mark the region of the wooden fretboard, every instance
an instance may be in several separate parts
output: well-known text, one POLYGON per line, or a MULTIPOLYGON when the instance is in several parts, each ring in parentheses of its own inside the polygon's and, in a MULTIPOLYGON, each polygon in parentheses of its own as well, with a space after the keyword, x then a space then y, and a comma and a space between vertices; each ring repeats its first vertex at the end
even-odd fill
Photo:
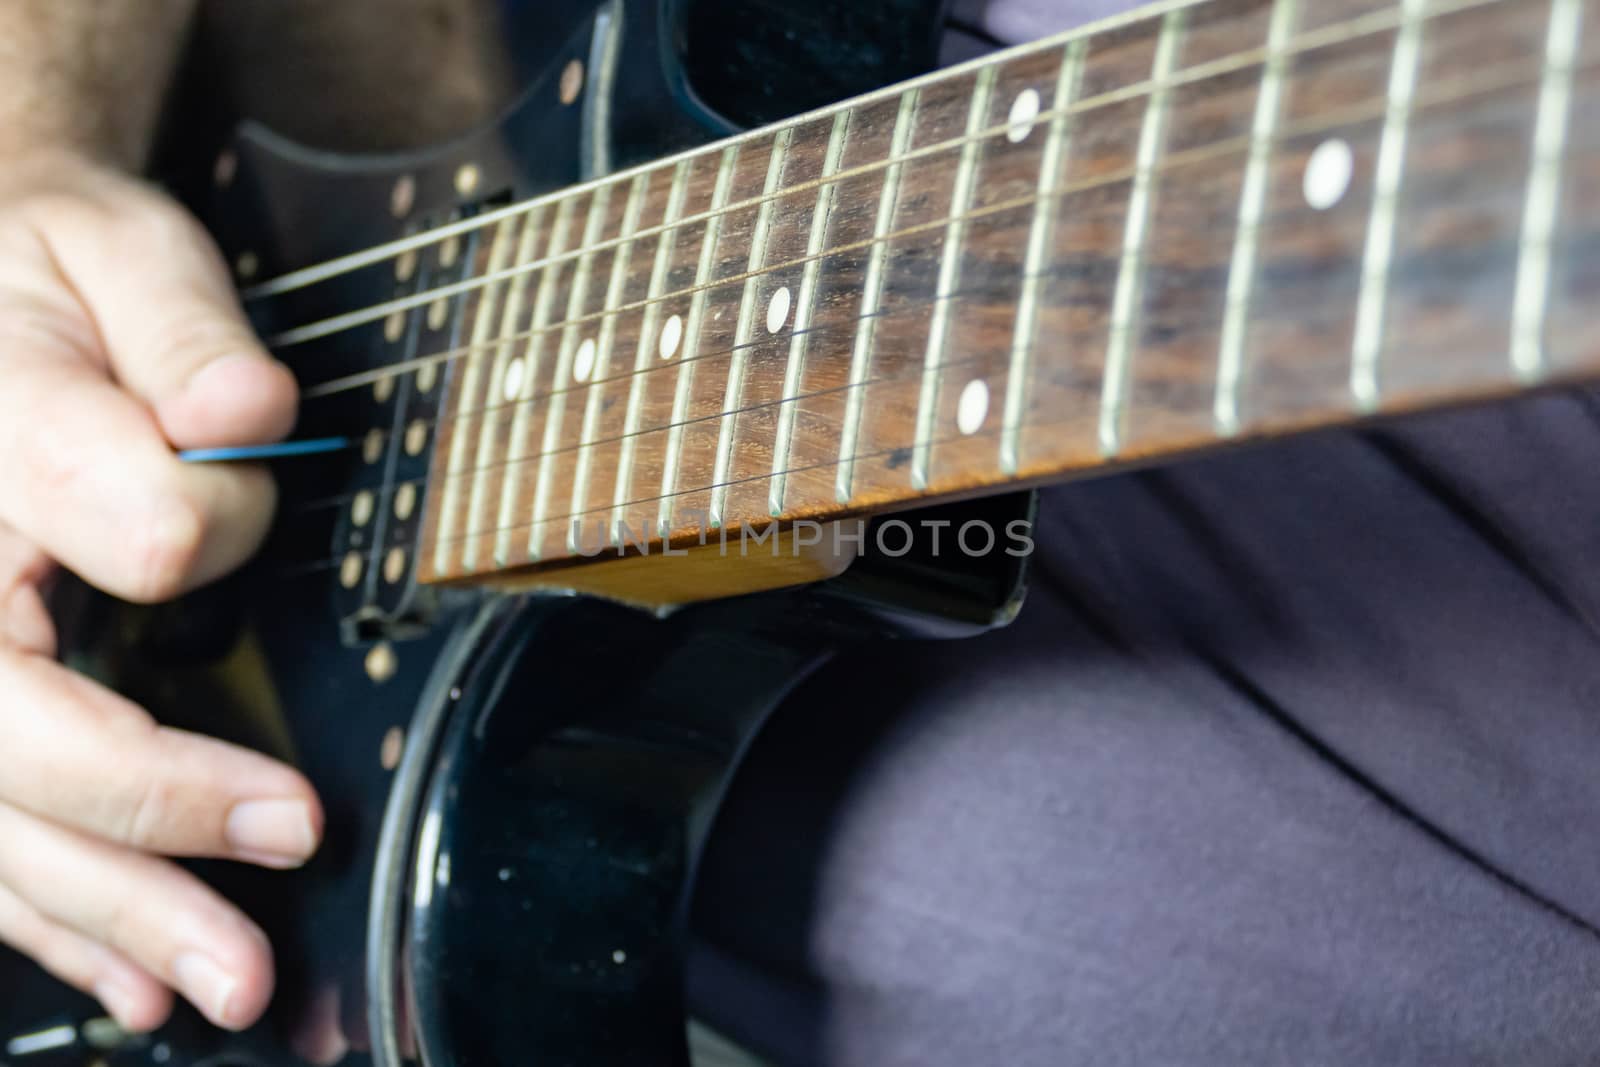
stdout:
POLYGON ((1600 292, 1599 0, 1211 0, 1174 4, 1018 50, 505 211, 483 234, 460 308, 471 343, 454 367, 431 474, 418 562, 424 581, 459 580, 568 561, 604 548, 698 542, 706 529, 828 519, 1142 462, 1223 443, 1600 373, 1600 328, 1586 309, 1600 292))

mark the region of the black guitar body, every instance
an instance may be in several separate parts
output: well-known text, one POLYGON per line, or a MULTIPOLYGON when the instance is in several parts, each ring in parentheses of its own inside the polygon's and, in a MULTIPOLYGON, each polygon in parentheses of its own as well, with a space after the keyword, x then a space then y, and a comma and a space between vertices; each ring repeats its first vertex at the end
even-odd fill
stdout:
MULTIPOLYGON (((316 784, 328 811, 326 847, 305 870, 281 875, 220 863, 195 866, 263 924, 276 947, 280 987, 269 1017, 245 1035, 219 1034, 185 1008, 158 1034, 131 1038, 95 1021, 98 1009, 16 956, 0 955, 0 1064, 403 1064, 686 1064, 682 971, 695 867, 729 778, 765 717, 800 679, 844 643, 971 632, 1006 622, 1021 604, 1021 560, 865 556, 843 576, 821 586, 692 607, 661 617, 594 600, 428 589, 385 564, 415 545, 417 516, 391 506, 397 484, 426 474, 430 451, 403 447, 408 425, 434 417, 443 388, 421 391, 410 374, 384 396, 366 388, 307 403, 296 437, 383 435, 381 449, 279 462, 279 527, 262 559, 228 582, 168 607, 132 614, 79 590, 63 606, 74 660, 173 723, 238 740, 291 760, 316 784), (364 491, 378 502, 370 518, 354 519, 352 501, 364 491)), ((921 72, 932 65, 941 0, 818 0, 759 6, 739 0, 622 0, 605 4, 543 5, 521 55, 529 89, 492 129, 419 156, 348 158, 310 152, 248 125, 188 189, 230 257, 267 278, 505 202, 547 191, 921 72)), ((265 332, 449 282, 450 270, 429 251, 408 283, 377 267, 259 311, 265 332)), ((376 324, 282 352, 308 384, 443 350, 414 322, 397 344, 376 324)), ((960 506, 1003 525, 1032 507, 1024 495, 960 506)), ((818 729, 849 709, 816 709, 818 729)))

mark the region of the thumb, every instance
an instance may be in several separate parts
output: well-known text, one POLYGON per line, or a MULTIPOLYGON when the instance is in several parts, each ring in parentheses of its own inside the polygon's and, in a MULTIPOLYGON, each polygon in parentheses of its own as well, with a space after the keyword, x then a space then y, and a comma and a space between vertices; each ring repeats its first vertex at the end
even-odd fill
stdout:
POLYGON ((243 314, 222 259, 204 229, 176 205, 129 180, 117 191, 115 211, 79 213, 44 226, 64 274, 72 280, 99 330, 111 373, 123 386, 149 404, 166 439, 177 448, 192 448, 263 443, 283 438, 294 425, 297 389, 291 373, 264 350, 243 314))

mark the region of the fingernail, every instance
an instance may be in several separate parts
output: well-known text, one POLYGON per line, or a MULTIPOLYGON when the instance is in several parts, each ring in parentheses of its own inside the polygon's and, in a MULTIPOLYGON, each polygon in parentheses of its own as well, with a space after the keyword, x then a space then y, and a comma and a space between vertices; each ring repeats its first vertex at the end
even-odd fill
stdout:
POLYGON ((237 985, 236 981, 212 960, 202 954, 190 952, 179 956, 174 964, 174 974, 184 995, 217 1025, 227 1028, 232 1026, 228 1014, 232 998, 237 985))
POLYGON ((136 994, 123 986, 114 979, 104 978, 95 983, 93 990, 95 997, 110 1014, 122 1027, 130 1032, 138 1032, 133 1022, 139 1011, 140 1006, 136 994))
POLYGON ((305 862, 315 850, 317 843, 310 812, 306 804, 297 800, 266 800, 244 802, 234 805, 225 823, 225 836, 228 844, 240 858, 273 866, 297 866, 305 862))

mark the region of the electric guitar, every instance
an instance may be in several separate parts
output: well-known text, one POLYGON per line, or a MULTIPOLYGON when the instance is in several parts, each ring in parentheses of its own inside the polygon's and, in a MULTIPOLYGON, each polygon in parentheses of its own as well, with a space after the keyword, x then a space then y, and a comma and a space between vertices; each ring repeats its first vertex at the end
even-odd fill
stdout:
POLYGON ((130 1037, 16 957, 0 959, 0 1056, 5 1064, 685 1064, 683 969, 688 894, 726 783, 769 710, 837 646, 903 634, 954 635, 1004 624, 1021 606, 1032 487, 1308 430, 1582 381, 1600 373, 1600 340, 1589 309, 1600 280, 1600 2, 1586 0, 1180 0, 944 71, 932 71, 940 0, 822 0, 750 10, 736 0, 613 0, 586 6, 540 54, 526 95, 491 128, 421 155, 350 158, 312 152, 248 124, 214 157, 193 200, 236 266, 247 311, 304 387, 299 437, 322 453, 276 460, 282 503, 273 541, 246 573, 170 607, 125 616, 82 590, 66 605, 72 663, 116 685, 166 720, 250 743, 304 769, 328 806, 327 847, 305 870, 286 874, 196 864, 270 931, 281 989, 269 1018, 245 1035, 218 1034, 183 1010, 159 1034, 130 1037))

